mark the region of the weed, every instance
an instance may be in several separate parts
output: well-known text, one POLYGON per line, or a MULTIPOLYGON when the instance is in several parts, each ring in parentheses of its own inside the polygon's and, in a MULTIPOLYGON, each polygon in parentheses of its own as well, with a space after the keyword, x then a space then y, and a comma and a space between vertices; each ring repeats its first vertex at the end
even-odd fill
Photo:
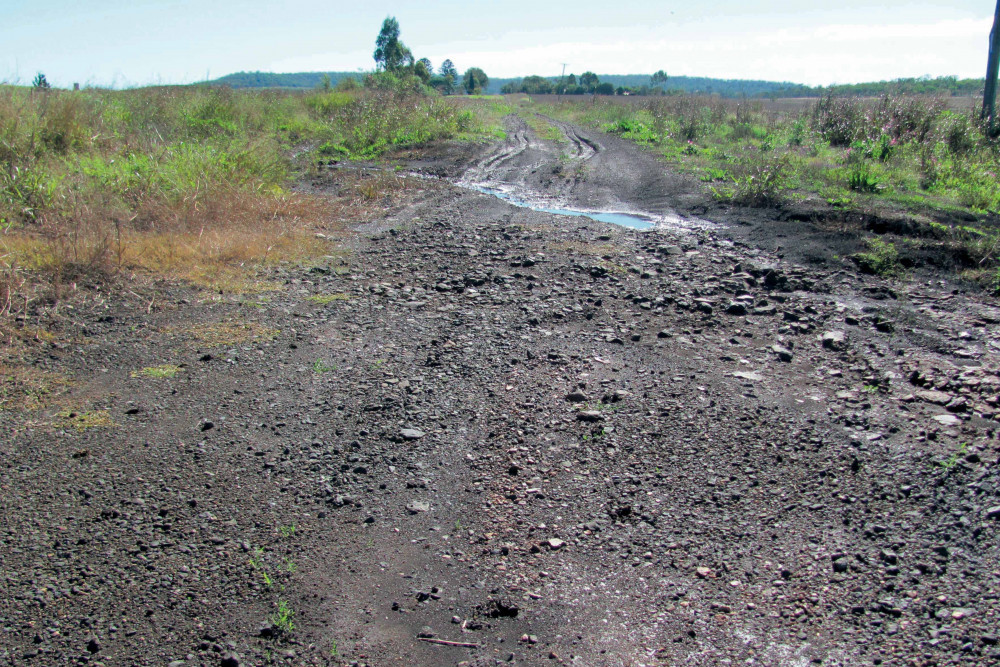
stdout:
POLYGON ((878 238, 871 238, 866 241, 870 251, 855 254, 852 258, 862 272, 873 274, 886 278, 898 277, 904 272, 899 260, 898 251, 894 243, 878 238))
POLYGON ((294 536, 296 532, 296 524, 289 524, 287 525, 281 525, 278 527, 278 531, 281 537, 285 538, 289 538, 294 536))
POLYGON ((290 558, 286 557, 284 564, 284 570, 289 573, 293 573, 297 571, 298 567, 296 563, 290 558))
POLYGON ((773 157, 755 156, 746 158, 742 161, 736 174, 731 177, 733 183, 728 187, 713 188, 713 192, 717 198, 746 206, 758 207, 774 205, 783 199, 783 192, 787 186, 787 174, 789 163, 785 157, 773 157))
POLYGON ((263 556, 264 554, 264 550, 261 546, 254 549, 249 558, 249 562, 251 566, 255 569, 262 569, 264 562, 263 556))
POLYGON ((701 181, 706 182, 710 182, 725 181, 731 178, 729 173, 727 170, 715 167, 708 167, 700 178, 701 181))
POLYGON ((335 640, 331 640, 331 644, 330 655, 332 657, 338 657, 338 645, 335 640))
POLYGON ((281 632, 287 634, 291 634, 294 630, 294 624, 293 619, 295 614, 288 604, 286 600, 279 600, 277 611, 268 618, 271 624, 281 632))
POLYGON ((181 367, 172 364, 165 364, 157 366, 143 368, 137 371, 132 371, 129 375, 133 378, 138 378, 142 377, 151 378, 174 378, 181 369, 181 367))
POLYGON ((336 365, 326 365, 321 359, 317 359, 313 365, 313 372, 320 374, 336 370, 336 365))
POLYGON ((262 580, 263 578, 264 583, 267 588, 271 588, 274 582, 270 576, 265 570, 261 570, 262 580))
POLYGON ((880 180, 868 164, 861 162, 854 165, 849 174, 848 185, 851 190, 859 192, 872 193, 877 192, 881 186, 880 180))
POLYGON ((968 445, 964 442, 959 444, 957 450, 951 454, 948 458, 943 461, 937 461, 935 462, 938 466, 947 470, 952 468, 957 465, 960 458, 966 454, 968 445))

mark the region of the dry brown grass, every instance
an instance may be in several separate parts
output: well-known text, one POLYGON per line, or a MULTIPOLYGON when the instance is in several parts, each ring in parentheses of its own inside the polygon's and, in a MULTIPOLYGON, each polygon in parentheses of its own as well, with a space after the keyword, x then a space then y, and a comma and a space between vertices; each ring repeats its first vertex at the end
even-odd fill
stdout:
POLYGON ((214 347, 232 346, 247 343, 253 341, 263 341, 272 340, 280 333, 278 329, 268 327, 251 322, 234 320, 230 321, 196 325, 181 332, 191 338, 191 344, 195 346, 214 347))
POLYGON ((64 376, 17 364, 0 362, 0 411, 35 411, 44 407, 66 392, 71 385, 70 381, 64 376))

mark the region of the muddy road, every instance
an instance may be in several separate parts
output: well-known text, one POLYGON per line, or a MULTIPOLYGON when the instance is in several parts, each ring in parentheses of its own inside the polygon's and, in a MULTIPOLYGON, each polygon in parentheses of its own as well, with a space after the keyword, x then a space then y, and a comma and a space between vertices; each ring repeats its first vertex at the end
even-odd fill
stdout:
MULTIPOLYGON (((202 665, 896 665, 999 664, 1000 525, 998 328, 1000 308, 939 278, 886 283, 833 260, 803 265, 796 244, 817 249, 823 230, 783 231, 778 252, 759 219, 713 208, 701 189, 623 141, 550 120, 565 140, 544 139, 514 116, 506 142, 486 147, 446 145, 411 161, 411 167, 461 183, 506 189, 528 200, 568 207, 644 213, 666 222, 649 232, 530 210, 445 181, 428 181, 409 203, 354 231, 347 247, 320 267, 275 269, 284 289, 264 297, 212 298, 175 284, 96 301, 73 315, 80 328, 76 343, 51 349, 34 363, 76 377, 74 415, 0 413, 4 432, 0 500, 0 659, 7 664, 202 665), (141 373, 167 363, 179 369, 172 378, 141 373)), ((332 174, 303 185, 317 191, 332 186, 332 174)))

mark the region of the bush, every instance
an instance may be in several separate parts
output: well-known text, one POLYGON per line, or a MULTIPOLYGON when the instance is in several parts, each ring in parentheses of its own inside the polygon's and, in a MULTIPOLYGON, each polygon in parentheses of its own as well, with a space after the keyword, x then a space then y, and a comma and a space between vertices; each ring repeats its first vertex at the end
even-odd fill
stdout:
POLYGON ((866 241, 870 251, 855 254, 852 258, 862 272, 889 278, 901 275, 903 270, 899 260, 898 251, 894 244, 878 238, 871 238, 866 241))
POLYGON ((727 188, 713 189, 714 194, 718 198, 745 206, 758 207, 772 206, 783 201, 783 192, 787 186, 787 175, 789 164, 787 157, 759 156, 745 158, 738 164, 732 177, 732 185, 727 188))

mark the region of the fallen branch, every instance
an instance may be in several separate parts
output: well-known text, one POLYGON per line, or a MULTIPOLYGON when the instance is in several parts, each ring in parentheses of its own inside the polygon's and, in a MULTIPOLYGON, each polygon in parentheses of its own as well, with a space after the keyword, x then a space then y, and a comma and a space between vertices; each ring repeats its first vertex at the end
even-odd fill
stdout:
POLYGON ((419 637, 416 639, 429 643, 448 646, 470 648, 479 648, 480 645, 473 643, 459 642, 430 638, 419 637))

